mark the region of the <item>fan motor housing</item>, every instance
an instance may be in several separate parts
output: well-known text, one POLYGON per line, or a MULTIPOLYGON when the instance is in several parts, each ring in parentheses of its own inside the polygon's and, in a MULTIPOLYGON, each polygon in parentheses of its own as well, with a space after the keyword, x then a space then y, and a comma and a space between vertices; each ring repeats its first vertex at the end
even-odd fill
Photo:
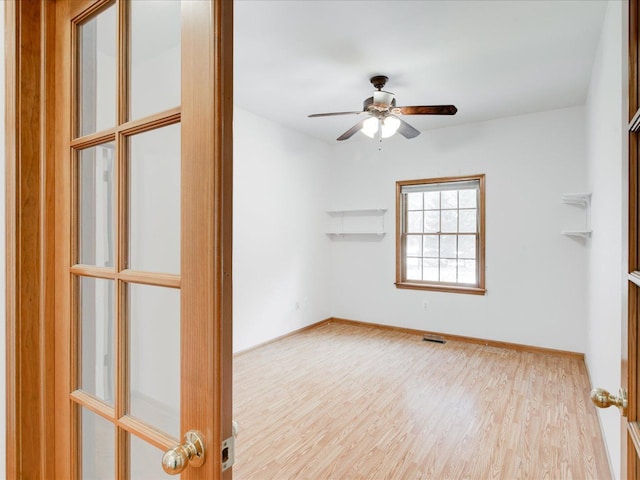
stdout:
MULTIPOLYGON (((378 110, 378 108, 374 107, 374 98, 372 97, 368 97, 370 98, 365 99, 363 103, 363 111, 369 111, 374 109, 378 110)), ((389 106, 389 108, 395 107, 396 106, 396 102, 395 98, 394 98, 389 106)))

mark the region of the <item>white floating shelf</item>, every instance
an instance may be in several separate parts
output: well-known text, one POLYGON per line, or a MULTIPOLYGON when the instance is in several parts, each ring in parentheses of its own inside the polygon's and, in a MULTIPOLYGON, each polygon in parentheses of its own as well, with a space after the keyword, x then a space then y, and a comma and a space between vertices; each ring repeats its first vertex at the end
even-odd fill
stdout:
POLYGON ((586 238, 591 236, 592 232, 591 230, 579 231, 581 230, 564 230, 561 232, 563 235, 572 236, 586 238))
POLYGON ((584 208, 585 214, 585 229, 569 230, 563 230, 560 232, 564 235, 583 238, 587 238, 591 236, 592 232, 591 227, 591 193, 567 193, 562 195, 561 200, 563 204, 578 206, 584 208))
POLYGON ((575 205, 586 206, 590 205, 591 199, 591 193, 568 193, 562 195, 561 199, 562 203, 567 204, 575 205))
POLYGON ((386 235, 386 232, 327 232, 326 234, 330 236, 347 236, 368 235, 373 235, 382 237, 386 235))
POLYGON ((335 210, 327 211, 326 213, 333 216, 338 215, 346 215, 344 214, 351 215, 383 215, 388 209, 351 209, 349 210, 335 210))
POLYGON ((325 212, 331 217, 331 224, 328 228, 327 235, 332 238, 347 236, 375 236, 384 237, 385 233, 384 218, 387 209, 379 208, 374 208, 370 209, 355 209, 333 210, 325 212))

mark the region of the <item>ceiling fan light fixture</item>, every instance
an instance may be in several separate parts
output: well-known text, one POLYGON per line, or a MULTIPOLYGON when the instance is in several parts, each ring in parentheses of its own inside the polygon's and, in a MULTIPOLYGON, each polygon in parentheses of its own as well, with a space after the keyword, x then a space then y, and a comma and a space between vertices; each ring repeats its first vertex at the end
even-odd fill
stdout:
POLYGON ((370 117, 364 121, 361 131, 370 138, 374 138, 379 129, 379 122, 378 118, 374 117, 370 117))
POLYGON ((388 108, 392 103, 394 98, 394 94, 390 92, 382 91, 375 91, 373 94, 373 101, 375 106, 388 108))
POLYGON ((393 93, 382 90, 389 78, 383 75, 377 75, 370 78, 370 81, 377 90, 369 97, 364 100, 362 111, 337 112, 312 114, 308 117, 324 117, 342 115, 367 115, 366 119, 360 121, 338 137, 337 141, 347 140, 360 131, 372 139, 378 137, 382 139, 391 137, 397 132, 407 139, 411 139, 416 137, 421 133, 407 122, 395 116, 398 115, 455 115, 458 109, 453 105, 396 106, 396 99, 393 93))
POLYGON ((381 124, 381 138, 388 138, 392 136, 397 132, 399 128, 401 123, 399 119, 395 117, 389 116, 384 119, 381 124))

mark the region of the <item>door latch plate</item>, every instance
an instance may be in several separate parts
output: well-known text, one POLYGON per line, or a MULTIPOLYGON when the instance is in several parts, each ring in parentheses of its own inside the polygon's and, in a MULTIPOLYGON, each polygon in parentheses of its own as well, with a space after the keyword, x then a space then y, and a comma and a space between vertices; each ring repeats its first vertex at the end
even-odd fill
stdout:
POLYGON ((222 467, 222 472, 233 466, 235 459, 235 437, 231 436, 223 441, 221 449, 222 467))

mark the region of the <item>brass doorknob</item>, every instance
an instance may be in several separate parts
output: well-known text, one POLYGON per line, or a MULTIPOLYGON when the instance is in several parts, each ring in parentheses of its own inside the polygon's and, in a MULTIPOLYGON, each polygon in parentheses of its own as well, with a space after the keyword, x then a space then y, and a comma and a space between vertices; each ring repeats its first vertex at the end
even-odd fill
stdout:
POLYGON ((193 430, 187 432, 184 437, 185 443, 181 445, 177 445, 163 454, 162 461, 162 467, 167 474, 174 475, 181 473, 188 465, 195 467, 199 467, 204 464, 205 458, 204 440, 202 436, 199 432, 193 430))
POLYGON ((607 390, 600 388, 596 388, 591 391, 590 397, 595 406, 599 408, 607 408, 614 405, 620 409, 622 416, 626 416, 628 402, 626 389, 620 388, 617 396, 609 393, 607 390))

